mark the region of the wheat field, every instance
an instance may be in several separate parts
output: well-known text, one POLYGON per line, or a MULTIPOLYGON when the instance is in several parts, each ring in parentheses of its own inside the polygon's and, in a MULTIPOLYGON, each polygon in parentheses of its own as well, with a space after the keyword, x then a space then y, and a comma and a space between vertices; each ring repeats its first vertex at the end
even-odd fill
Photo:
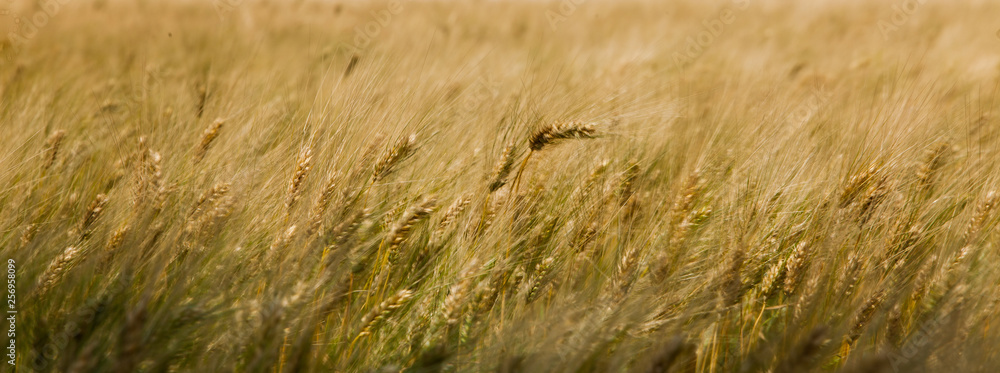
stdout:
POLYGON ((999 305, 1000 101, 1000 3, 970 0, 830 1, 405 1, 371 2, 216 0, 211 1, 20 0, 3 3, 0 43, 0 257, 8 268, 7 311, 3 372, 992 372, 999 370, 999 305))

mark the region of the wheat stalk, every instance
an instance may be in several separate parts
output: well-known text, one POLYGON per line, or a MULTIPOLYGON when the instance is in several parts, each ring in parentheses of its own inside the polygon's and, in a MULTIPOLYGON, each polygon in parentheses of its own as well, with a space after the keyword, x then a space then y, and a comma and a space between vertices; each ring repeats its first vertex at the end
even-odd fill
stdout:
POLYGON ((89 206, 78 228, 79 235, 81 241, 86 240, 90 236, 93 226, 100 217, 109 199, 105 194, 98 194, 89 206))
POLYGON ((297 229, 297 225, 292 225, 285 229, 283 233, 279 234, 272 243, 269 248, 269 252, 273 255, 284 250, 291 242, 295 235, 297 229))
POLYGON ((432 235, 432 240, 436 245, 448 228, 455 223, 457 219, 472 201, 473 194, 464 194, 456 199, 445 211, 441 219, 432 235))
POLYGON ((931 187, 934 177, 943 164, 945 156, 950 147, 949 143, 939 142, 926 151, 923 160, 919 165, 915 173, 918 183, 922 188, 927 189, 931 187))
POLYGON ((617 273, 614 284, 615 296, 618 299, 624 298, 628 293, 632 286, 634 281, 633 277, 635 273, 638 262, 638 250, 635 248, 630 248, 625 251, 618 262, 617 273))
POLYGON ((974 240, 978 235, 989 219, 992 212, 1000 201, 1000 194, 992 191, 987 193, 985 198, 976 208, 972 218, 969 222, 964 232, 964 238, 966 242, 974 240))
POLYGON ((395 262, 398 255, 398 249, 409 236, 413 228, 416 224, 430 215, 433 211, 436 204, 436 199, 432 197, 427 197, 417 204, 408 209, 398 222, 393 226, 388 235, 388 240, 387 259, 390 264, 395 262))
POLYGON ((511 141, 504 149, 499 160, 498 160, 490 177, 490 181, 488 185, 488 189, 490 193, 494 192, 505 185, 507 182, 507 178, 512 170, 515 160, 515 156, 517 149, 515 144, 511 141))
POLYGON ((360 337, 372 334, 384 321, 393 315, 393 313, 406 304, 413 296, 413 291, 405 289, 398 292, 394 295, 380 304, 363 317, 361 321, 362 328, 357 337, 360 337))
POLYGON ((849 347, 853 345, 855 341, 859 338, 866 327, 873 317, 875 313, 884 300, 885 296, 885 292, 879 291, 872 295, 858 312, 854 319, 851 329, 845 339, 845 344, 849 347))
POLYGON ((512 189, 515 194, 521 177, 521 176, 529 160, 534 153, 540 151, 547 146, 554 145, 561 140, 570 139, 590 139, 598 137, 598 133, 595 125, 579 121, 568 121, 564 122, 557 122, 538 128, 529 136, 528 141, 530 151, 521 164, 515 177, 512 189))
POLYGON ((554 257, 548 257, 536 266, 533 277, 533 280, 526 295, 526 302, 531 303, 536 299, 542 289, 548 282, 548 276, 552 269, 554 264, 554 257))
POLYGON ((207 207, 212 205, 227 194, 231 188, 231 184, 228 182, 219 182, 215 184, 208 190, 202 193, 196 201, 191 211, 188 215, 189 221, 198 217, 205 213, 207 207))
POLYGON ((44 162, 42 168, 43 170, 47 170, 55 163, 63 140, 66 134, 66 130, 55 130, 46 140, 46 153, 44 157, 44 162))
POLYGON ((416 135, 412 134, 407 138, 399 141, 378 159, 373 166, 371 178, 373 184, 383 179, 394 171, 394 167, 404 160, 411 156, 414 152, 416 148, 416 135))
POLYGON ((38 283, 39 289, 36 293, 36 296, 42 296, 55 286, 64 276, 69 269, 75 262, 81 252, 77 247, 71 246, 65 249, 61 254, 52 260, 46 269, 39 277, 38 283))
POLYGON ((336 181, 333 175, 329 175, 320 193, 317 197, 310 212, 309 223, 306 235, 309 236, 320 230, 323 222, 323 218, 326 213, 335 194, 336 181))
POLYGON ((768 297, 775 293, 784 282, 784 280, 786 273, 787 263, 785 260, 781 260, 768 268, 763 277, 758 287, 758 291, 756 297, 759 299, 768 297))
POLYGON ((38 232, 38 224, 33 223, 27 225, 22 232, 20 238, 21 248, 27 247, 30 242, 34 239, 38 232))
POLYGON ((630 162, 622 173, 616 193, 619 198, 619 204, 623 205, 631 199, 635 192, 635 182, 639 175, 639 165, 634 162, 630 162))
POLYGON ((289 215, 292 209, 299 198, 302 190, 302 187, 312 167, 312 159, 313 155, 311 146, 305 146, 300 152, 296 164, 294 173, 289 183, 285 205, 289 215))
POLYGON ((444 301, 442 315, 447 325, 452 326, 458 324, 461 314, 465 307, 465 300, 469 292, 473 277, 473 273, 476 266, 476 261, 472 260, 466 267, 459 276, 459 281, 452 285, 444 301))
POLYGON ((840 198, 840 207, 842 208, 847 206, 854 202, 860 194, 866 190, 868 186, 873 180, 878 170, 875 165, 869 166, 869 168, 862 172, 852 176, 841 189, 840 198))
POLYGON ((800 242, 795 248, 792 254, 787 261, 785 272, 785 279, 783 287, 784 294, 790 295, 794 292, 802 276, 805 269, 808 265, 809 255, 808 244, 805 242, 800 242))
POLYGON ((193 161, 196 164, 202 160, 211 146, 213 142, 218 136, 221 128, 225 122, 222 118, 216 120, 206 128, 196 149, 193 161))
POLYGON ((743 287, 743 283, 741 277, 741 271, 743 267, 745 259, 745 254, 744 250, 737 248, 733 252, 722 278, 720 289, 723 295, 723 301, 726 306, 731 306, 737 304, 743 287))
POLYGON ((546 146, 556 144, 559 140, 570 139, 590 139, 598 137, 598 133, 594 124, 578 121, 566 121, 562 122, 556 122, 537 129, 530 136, 528 142, 531 151, 540 151, 546 146))

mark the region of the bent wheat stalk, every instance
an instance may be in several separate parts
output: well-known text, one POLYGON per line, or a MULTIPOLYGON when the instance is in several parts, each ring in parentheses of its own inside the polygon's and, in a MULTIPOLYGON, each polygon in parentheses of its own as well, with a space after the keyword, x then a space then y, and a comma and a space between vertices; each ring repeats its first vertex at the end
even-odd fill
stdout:
POLYGON ((516 175, 512 187, 512 195, 516 195, 521 177, 532 155, 547 146, 557 144, 559 140, 570 139, 589 139, 596 138, 598 135, 595 125, 579 121, 569 121, 567 122, 558 122, 542 127, 537 130, 530 136, 528 141, 530 150, 522 162, 516 175))

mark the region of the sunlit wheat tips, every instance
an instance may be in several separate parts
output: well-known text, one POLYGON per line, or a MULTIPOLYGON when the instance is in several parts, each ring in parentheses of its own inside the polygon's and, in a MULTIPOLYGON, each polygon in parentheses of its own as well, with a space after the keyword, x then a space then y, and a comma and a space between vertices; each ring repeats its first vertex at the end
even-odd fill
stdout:
POLYGON ((338 224, 325 232, 324 236, 329 247, 335 247, 344 243, 350 239, 357 231, 368 217, 372 211, 365 209, 361 209, 346 217, 338 224))
POLYGON ((194 152, 193 162, 197 164, 203 159, 215 139, 219 136, 220 130, 225 122, 223 119, 216 119, 213 123, 208 126, 203 133, 200 141, 194 152))
POLYGON ((107 269, 108 266, 119 252, 120 249, 125 240, 126 234, 128 234, 131 228, 130 226, 126 224, 113 231, 106 244, 101 261, 98 267, 101 270, 107 269))
POLYGON ((291 225, 282 232, 277 235, 273 241, 267 253, 272 257, 279 255, 285 250, 292 241, 295 236, 297 229, 297 225, 291 225))
POLYGON ((151 203, 154 209, 161 209, 167 193, 167 186, 163 176, 162 163, 163 157, 159 152, 146 148, 144 139, 140 139, 140 150, 137 165, 137 173, 134 184, 133 195, 133 204, 136 209, 140 209, 148 203, 151 203))
POLYGON ((42 169, 47 170, 54 164, 58 156, 61 145, 66 134, 66 130, 55 130, 46 140, 46 149, 42 169))
POLYGON ((516 193, 521 176, 531 157, 535 152, 541 151, 544 147, 557 144, 560 140, 573 139, 590 139, 598 137, 598 132, 595 125, 580 121, 566 121, 562 122, 555 122, 538 128, 528 136, 529 152, 522 162, 514 179, 513 191, 516 193))
POLYGON ((471 194, 464 194, 456 199, 445 211, 438 225, 438 231, 444 230, 454 223, 458 217, 466 208, 471 203, 473 195, 471 194))
POLYGON ((319 231, 323 222, 323 218, 335 196, 336 188, 337 184, 334 175, 329 175, 324 185, 316 199, 310 212, 307 235, 311 235, 316 232, 319 231))
POLYGON ((633 279, 638 263, 638 250, 634 248, 628 249, 622 254, 617 267, 618 273, 613 284, 615 289, 613 289, 615 297, 619 299, 627 295, 633 284, 633 279))
POLYGON ((443 213, 442 217, 432 235, 432 244, 439 244, 438 240, 440 240, 445 233, 458 219, 472 201, 473 195, 470 193, 458 197, 443 213))
POLYGON ((227 195, 232 185, 228 182, 218 182, 211 188, 200 195, 188 216, 186 227, 187 233, 197 233, 204 228, 206 224, 229 208, 232 202, 227 195))
POLYGON ((512 170, 515 161, 515 157, 517 149, 514 143, 510 143, 504 147, 499 160, 498 160, 490 177, 488 188, 491 193, 504 186, 507 182, 507 178, 512 170))
POLYGON ((289 183, 285 205, 288 212, 294 207, 300 196, 304 182, 312 167, 312 161, 313 155, 311 146, 307 146, 302 148, 299 154, 293 175, 289 183))
POLYGON ((389 263, 394 263, 398 256, 398 251, 400 246, 409 236, 414 226, 427 217, 433 212, 437 202, 436 198, 432 196, 430 197, 424 197, 421 201, 407 209, 405 213, 391 228, 388 235, 387 245, 387 257, 389 263))
POLYGON ((990 218, 998 203, 1000 203, 1000 194, 993 191, 989 191, 981 203, 976 206, 972 219, 971 218, 965 230, 964 237, 968 240, 974 239, 979 234, 990 218))
POLYGON ((554 264, 554 257, 548 257, 536 266, 533 276, 533 278, 526 295, 526 302, 530 303, 537 299, 543 289, 549 283, 549 276, 554 264))
POLYGON ((98 194, 89 206, 83 219, 78 229, 79 235, 81 240, 87 239, 90 235, 94 225, 101 216, 109 199, 105 194, 98 194))
POLYGON ((849 346, 853 344, 861 335, 865 328, 873 317, 885 298, 885 295, 881 290, 872 295, 858 312, 853 321, 851 329, 844 342, 849 346))
POLYGON ((22 248, 26 246, 34 239, 38 232, 38 225, 33 223, 26 226, 23 230, 20 237, 20 242, 22 248))
POLYGON ((376 183, 384 178, 394 171, 395 167, 401 162, 411 156, 416 149, 416 134, 411 134, 410 136, 397 142, 380 157, 376 161, 372 170, 372 183, 376 183))
POLYGON ((598 132, 594 124, 581 121, 566 121, 562 122, 557 122, 540 127, 531 134, 528 140, 530 151, 541 151, 545 146, 555 144, 560 140, 571 139, 590 139, 598 137, 598 132))
POLYGON ((940 142, 935 144, 925 152, 923 160, 918 166, 915 175, 920 186, 925 189, 930 187, 938 171, 945 162, 945 158, 950 147, 949 143, 940 142))
POLYGON ((226 195, 230 190, 232 186, 231 183, 222 181, 215 184, 209 189, 204 192, 199 196, 194 205, 191 212, 189 213, 189 217, 195 217, 203 214, 206 208, 210 206, 213 202, 226 195))
POLYGON ((846 207, 855 201, 867 188, 874 179, 878 171, 878 169, 874 164, 865 170, 850 177, 841 189, 840 198, 840 207, 846 207))
POLYGON ((357 337, 369 335, 375 332, 382 323, 387 319, 392 316, 394 312, 406 304, 413 296, 413 292, 409 290, 405 289, 400 291, 374 308, 362 318, 361 322, 362 328, 357 337))
POLYGON ((443 304, 443 317, 447 325, 456 325, 459 321, 460 316, 462 316, 462 312, 466 305, 466 299, 471 289, 474 273, 477 267, 475 259, 466 266, 466 267, 460 274, 457 281, 450 288, 443 304))
POLYGON ((634 185, 639 175, 639 165, 634 162, 629 162, 620 179, 618 186, 617 192, 620 204, 624 204, 632 197, 635 192, 635 187, 634 185))
POLYGON ((809 245, 805 242, 800 242, 793 251, 787 262, 783 290, 787 294, 792 294, 805 274, 804 272, 807 267, 810 256, 809 245))
POLYGON ((37 288, 35 292, 36 296, 41 296, 58 284, 70 268, 75 262, 81 252, 77 247, 69 246, 63 252, 51 261, 45 271, 39 276, 37 288))

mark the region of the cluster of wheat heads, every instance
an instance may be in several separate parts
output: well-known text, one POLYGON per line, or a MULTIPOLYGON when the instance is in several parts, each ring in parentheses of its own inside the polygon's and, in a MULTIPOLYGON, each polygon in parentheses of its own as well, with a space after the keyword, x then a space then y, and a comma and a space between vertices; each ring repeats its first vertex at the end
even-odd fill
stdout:
MULTIPOLYGON (((568 11, 558 3, 513 2, 480 4, 411 2, 378 24, 389 3, 233 2, 220 9, 211 4, 71 2, 26 44, 0 66, 0 256, 17 264, 17 371, 202 372, 442 371, 461 372, 996 371, 996 344, 1000 184, 996 103, 998 50, 987 27, 1000 8, 986 3, 924 4, 885 39, 875 25, 892 16, 892 4, 856 2, 798 5, 772 1, 753 2, 687 65, 674 65, 674 55, 720 11, 712 3, 585 2, 568 11), (346 49, 370 21, 381 28, 370 44, 346 49), (553 26, 550 11, 565 17, 553 26)), ((16 8, 30 16, 35 4, 16 8)))

